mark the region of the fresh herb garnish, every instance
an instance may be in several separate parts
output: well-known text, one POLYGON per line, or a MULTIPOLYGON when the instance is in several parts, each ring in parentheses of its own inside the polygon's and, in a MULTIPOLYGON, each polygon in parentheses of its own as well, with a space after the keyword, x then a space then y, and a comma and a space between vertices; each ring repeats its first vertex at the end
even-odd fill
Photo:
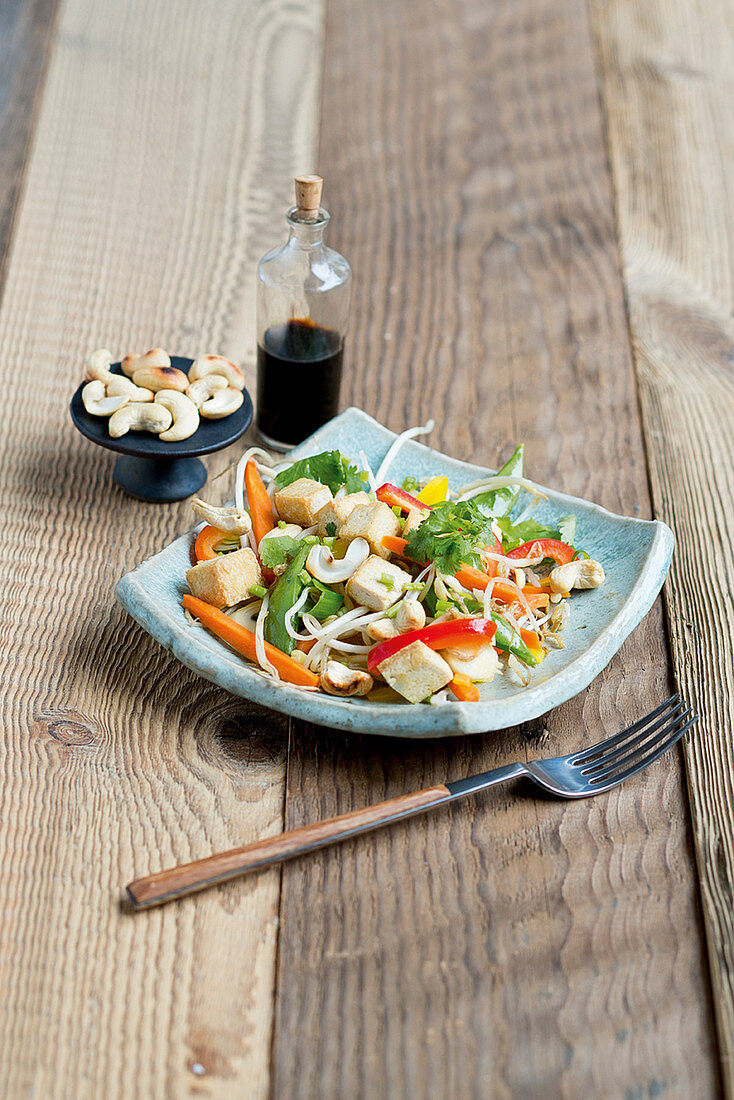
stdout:
POLYGON ((331 538, 336 538, 338 529, 336 523, 332 521, 328 521, 326 525, 326 532, 327 536, 331 538))
POLYGON ((406 547, 407 555, 417 563, 434 562, 443 573, 454 574, 465 564, 481 567, 479 551, 483 546, 494 543, 491 517, 486 515, 472 499, 464 502, 443 502, 435 506, 417 528, 409 533, 406 547))
POLYGON ((344 485, 350 494, 364 490, 365 475, 353 464, 338 451, 327 451, 320 454, 297 461, 277 475, 274 480, 277 489, 281 489, 301 478, 309 478, 329 487, 334 493, 344 485))
MULTIPOLYGON (((494 490, 478 495, 472 499, 486 514, 494 516, 505 516, 510 512, 520 490, 520 486, 512 486, 494 490)), ((524 465, 524 445, 520 444, 509 459, 497 472, 497 476, 510 477, 522 477, 524 465)))
POLYGON ((262 565, 266 568, 272 569, 285 564, 292 560, 303 546, 303 542, 288 535, 264 538, 261 542, 259 548, 259 554, 262 565))

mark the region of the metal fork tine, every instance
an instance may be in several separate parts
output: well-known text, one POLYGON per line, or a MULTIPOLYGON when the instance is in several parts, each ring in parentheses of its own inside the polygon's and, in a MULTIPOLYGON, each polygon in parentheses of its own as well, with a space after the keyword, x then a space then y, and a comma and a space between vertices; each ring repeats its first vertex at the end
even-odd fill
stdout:
POLYGON ((680 696, 676 693, 648 714, 619 733, 582 751, 574 756, 570 763, 574 765, 578 765, 598 756, 606 750, 618 744, 630 736, 636 733, 673 705, 677 705, 680 701, 680 696))
POLYGON ((660 718, 651 726, 644 730, 635 737, 612 747, 612 752, 606 752, 587 767, 582 768, 582 774, 590 776, 602 770, 606 770, 613 764, 618 761, 631 751, 639 746, 654 734, 661 736, 657 731, 674 721, 678 721, 692 712, 689 710, 684 712, 685 702, 680 702, 669 712, 660 718))
POLYGON ((621 773, 614 772, 603 776, 596 776, 589 780, 590 785, 602 787, 617 785, 648 766, 672 747, 680 740, 690 727, 699 720, 698 714, 692 714, 690 718, 665 740, 661 743, 656 740, 654 744, 654 751, 641 756, 631 765, 621 773))
POLYGON ((597 770, 594 774, 587 777, 589 781, 598 781, 618 772, 621 768, 632 767, 634 760, 644 758, 649 751, 654 749, 659 742, 692 714, 691 708, 676 716, 674 720, 669 721, 658 730, 653 738, 639 743, 630 751, 621 756, 617 755, 607 761, 604 768, 597 770))

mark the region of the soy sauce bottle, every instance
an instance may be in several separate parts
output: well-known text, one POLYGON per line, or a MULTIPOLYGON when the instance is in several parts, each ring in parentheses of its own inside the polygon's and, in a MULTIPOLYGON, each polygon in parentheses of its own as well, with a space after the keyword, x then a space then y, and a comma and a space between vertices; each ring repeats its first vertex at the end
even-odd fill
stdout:
POLYGON ((265 254, 257 268, 257 429, 262 440, 272 449, 285 451, 300 442, 337 413, 350 297, 351 268, 345 258, 324 244, 324 235, 330 215, 320 204, 323 180, 317 176, 300 176, 295 179, 296 205, 285 214, 290 233, 284 245, 265 254))

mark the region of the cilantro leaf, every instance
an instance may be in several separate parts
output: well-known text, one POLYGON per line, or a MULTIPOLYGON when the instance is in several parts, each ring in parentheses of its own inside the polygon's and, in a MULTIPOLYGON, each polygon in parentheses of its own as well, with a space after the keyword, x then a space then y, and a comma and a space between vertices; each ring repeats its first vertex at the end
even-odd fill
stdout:
POLYGON ((560 540, 570 545, 574 545, 574 540, 576 528, 576 517, 573 513, 563 517, 559 520, 558 527, 560 540))
POLYGON ((288 535, 268 537, 261 542, 259 549, 259 554, 262 565, 266 568, 272 568, 285 564, 294 558, 303 545, 303 542, 288 535))
POLYGON ((445 501, 435 506, 417 528, 409 533, 407 541, 407 554, 413 561, 421 563, 428 561, 435 563, 443 573, 453 574, 458 571, 462 564, 481 566, 479 551, 482 547, 493 542, 491 517, 485 515, 473 500, 461 502, 445 501))
MULTIPOLYGON (((520 486, 511 486, 501 489, 491 490, 472 498, 485 514, 495 516, 505 516, 510 512, 520 490, 520 486)), ((520 444, 509 459, 497 472, 497 476, 512 477, 523 477, 524 459, 524 445, 520 444)))
POLYGON ((555 528, 541 524, 533 520, 528 520, 514 524, 506 517, 497 517, 496 522, 502 533, 502 545, 505 552, 512 551, 527 542, 545 539, 558 539, 561 533, 555 528))
POLYGON ((288 468, 279 473, 274 480, 277 489, 281 489, 301 478, 309 478, 329 487, 334 492, 345 485, 349 494, 365 489, 364 479, 357 467, 353 464, 338 451, 334 450, 321 453, 295 462, 288 468))

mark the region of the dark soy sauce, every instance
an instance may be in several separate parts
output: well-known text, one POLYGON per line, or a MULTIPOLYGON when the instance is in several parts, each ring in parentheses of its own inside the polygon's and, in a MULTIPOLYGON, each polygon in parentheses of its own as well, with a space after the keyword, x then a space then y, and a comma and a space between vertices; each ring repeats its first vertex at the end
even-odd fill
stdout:
POLYGON ((337 413, 343 358, 343 342, 338 332, 317 326, 309 319, 294 319, 269 328, 257 350, 257 378, 258 430, 268 443, 289 446, 299 443, 337 413))

